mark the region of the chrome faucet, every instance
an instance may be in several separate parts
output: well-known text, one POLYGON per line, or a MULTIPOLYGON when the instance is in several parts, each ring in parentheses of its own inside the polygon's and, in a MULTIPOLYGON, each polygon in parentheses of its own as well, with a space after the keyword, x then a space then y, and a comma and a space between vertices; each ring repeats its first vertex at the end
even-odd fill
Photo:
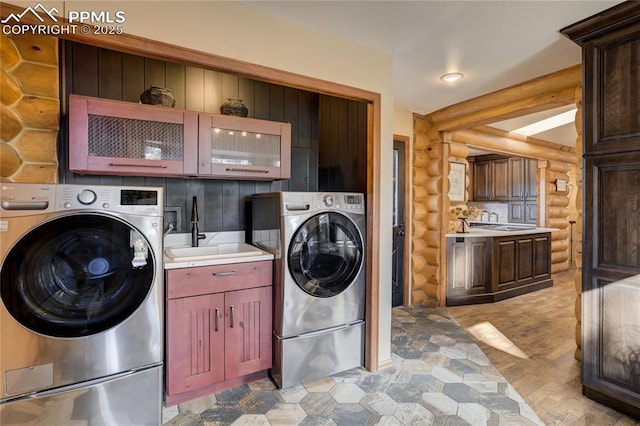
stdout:
POLYGON ((174 222, 170 222, 167 229, 164 233, 164 237, 165 236, 170 233, 176 230, 176 223, 174 222))
POLYGON ((192 214, 191 219, 192 227, 191 231, 192 237, 192 247, 199 247, 199 240, 206 238, 205 234, 200 234, 198 228, 198 222, 197 201, 197 197, 193 195, 192 208, 192 214))

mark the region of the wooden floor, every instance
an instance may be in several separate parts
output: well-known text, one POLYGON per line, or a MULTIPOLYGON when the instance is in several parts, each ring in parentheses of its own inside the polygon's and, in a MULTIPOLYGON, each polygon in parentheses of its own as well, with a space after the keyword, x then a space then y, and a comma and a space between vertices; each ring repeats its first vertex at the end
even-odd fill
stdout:
POLYGON ((448 308, 450 314, 464 327, 470 331, 488 357, 531 407, 547 425, 636 425, 640 422, 582 396, 580 377, 580 362, 575 359, 575 306, 574 272, 570 271, 554 275, 554 287, 491 304, 453 307, 448 308), (478 337, 491 343, 503 341, 503 347, 508 353, 479 340, 478 337), (518 354, 517 348, 523 353, 518 354))

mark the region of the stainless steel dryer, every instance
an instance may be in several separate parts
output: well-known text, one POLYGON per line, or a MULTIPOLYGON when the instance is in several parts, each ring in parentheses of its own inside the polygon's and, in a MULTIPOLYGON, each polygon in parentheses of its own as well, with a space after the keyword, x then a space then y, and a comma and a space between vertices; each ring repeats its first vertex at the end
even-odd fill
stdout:
POLYGON ((163 342, 162 188, 1 183, 0 188, 0 300, 0 369, 3 384, 0 396, 0 422, 3 426, 29 424, 156 425, 161 423, 163 342))
POLYGON ((363 193, 329 193, 275 192, 252 196, 252 243, 275 254, 274 301, 274 365, 270 373, 280 388, 284 388, 333 374, 362 365, 364 358, 365 260, 365 203, 363 193))

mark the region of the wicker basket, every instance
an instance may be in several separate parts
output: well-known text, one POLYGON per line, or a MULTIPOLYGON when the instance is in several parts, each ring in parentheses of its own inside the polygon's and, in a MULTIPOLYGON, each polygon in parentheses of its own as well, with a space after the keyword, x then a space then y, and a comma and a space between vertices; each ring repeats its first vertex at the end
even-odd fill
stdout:
POLYGON ((230 115, 244 117, 248 117, 248 111, 247 107, 243 104, 241 99, 235 98, 228 98, 220 107, 221 114, 226 115, 230 115))

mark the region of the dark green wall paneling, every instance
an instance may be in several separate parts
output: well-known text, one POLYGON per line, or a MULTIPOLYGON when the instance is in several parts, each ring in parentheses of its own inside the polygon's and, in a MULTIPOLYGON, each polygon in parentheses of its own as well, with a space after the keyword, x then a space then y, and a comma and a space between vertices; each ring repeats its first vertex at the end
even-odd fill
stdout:
POLYGON ((365 103, 339 98, 321 95, 320 100, 319 125, 319 146, 318 173, 319 181, 318 186, 320 191, 335 191, 366 192, 367 162, 367 107, 365 103))
POLYGON ((152 85, 169 88, 176 99, 176 108, 215 113, 219 113, 219 105, 229 97, 241 98, 249 110, 249 117, 292 123, 292 180, 268 182, 220 180, 77 175, 68 171, 68 148, 66 132, 66 102, 63 106, 60 152, 60 179, 61 183, 160 186, 165 188, 165 207, 180 207, 182 232, 190 230, 191 202, 194 195, 198 197, 201 231, 234 231, 246 229, 246 198, 254 193, 283 190, 310 191, 324 190, 366 192, 366 104, 248 79, 215 71, 161 61, 70 42, 63 42, 61 49, 63 64, 64 100, 71 93, 138 103, 140 94, 152 85), (319 120, 328 119, 322 126, 319 120))

